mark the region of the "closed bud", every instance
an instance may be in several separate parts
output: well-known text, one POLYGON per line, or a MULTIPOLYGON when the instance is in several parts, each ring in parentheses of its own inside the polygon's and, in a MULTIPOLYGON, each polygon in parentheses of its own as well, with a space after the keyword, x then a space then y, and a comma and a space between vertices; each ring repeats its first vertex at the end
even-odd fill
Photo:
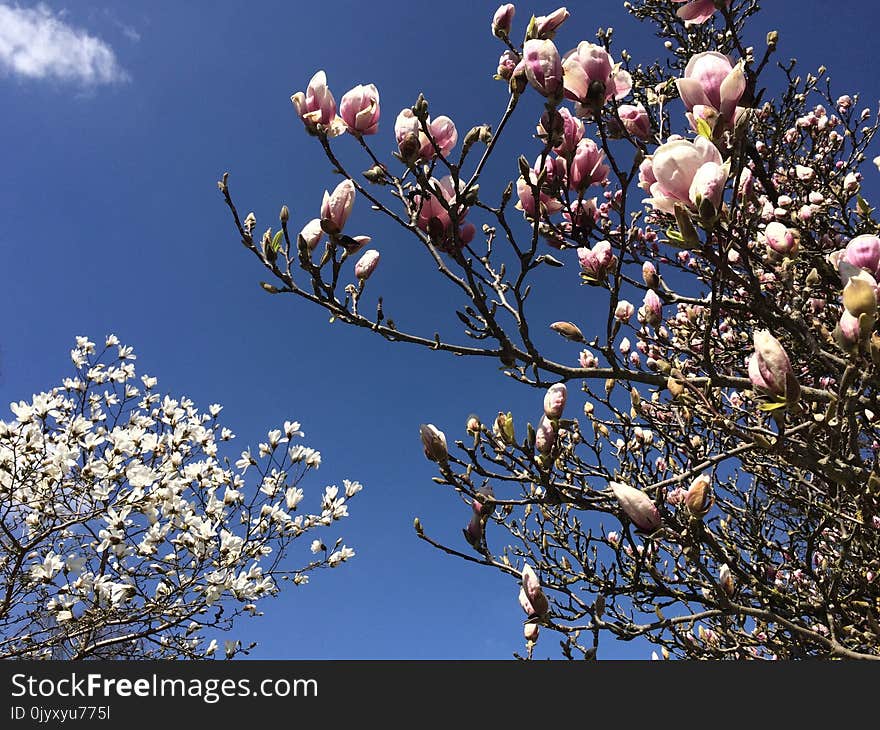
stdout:
POLYGON ((425 455, 430 460, 442 464, 448 462, 448 452, 445 434, 432 424, 422 424, 420 427, 420 435, 425 455))
POLYGON ((481 423, 477 415, 469 415, 466 421, 466 430, 470 435, 475 435, 479 432, 481 427, 481 423))
POLYGON ((537 642, 539 635, 539 625, 535 623, 526 623, 524 626, 524 637, 527 642, 533 643, 537 642))
POLYGON ((551 452, 556 439, 556 430, 552 422, 546 416, 542 416, 535 434, 535 447, 538 452, 542 454, 547 454, 551 452))
POLYGON ((571 322, 559 321, 551 324, 550 328, 569 340, 576 342, 584 342, 585 340, 581 330, 571 322))
POLYGON ((379 252, 374 249, 370 249, 363 254, 356 264, 354 271, 356 278, 360 281, 365 281, 370 277, 377 267, 380 257, 379 252))
POLYGON ((282 224, 286 224, 289 220, 290 215, 288 206, 286 204, 281 206, 279 217, 282 224))
POLYGON ((691 516, 701 520, 706 516, 714 503, 714 499, 711 488, 711 479, 705 475, 701 475, 694 480, 688 489, 684 498, 684 502, 687 509, 691 516))
POLYGON ((852 315, 857 318, 862 314, 866 314, 872 317, 876 315, 877 307, 877 303, 876 294, 873 286, 863 279, 854 277, 849 279, 843 290, 843 304, 847 311, 852 315))
POLYGON ((719 571, 719 585, 728 597, 732 597, 735 589, 735 585, 734 580, 728 565, 725 563, 720 566, 719 571))
POLYGON ((656 268, 652 262, 645 262, 642 267, 642 274, 645 285, 652 290, 656 290, 659 285, 659 277, 656 268))
POLYGON ((661 526, 661 516, 656 506, 649 496, 642 491, 625 484, 611 481, 610 486, 614 495, 624 512, 637 528, 646 532, 654 532, 661 526))
POLYGON ((567 391, 565 384, 561 383, 557 383, 552 386, 546 391, 544 399, 544 413, 547 418, 552 419, 557 419, 561 417, 566 403, 567 391))
POLYGON ((521 576, 522 587, 519 598, 521 606, 530 618, 545 618, 549 612, 549 603, 543 592, 538 576, 528 563, 525 563, 521 576))

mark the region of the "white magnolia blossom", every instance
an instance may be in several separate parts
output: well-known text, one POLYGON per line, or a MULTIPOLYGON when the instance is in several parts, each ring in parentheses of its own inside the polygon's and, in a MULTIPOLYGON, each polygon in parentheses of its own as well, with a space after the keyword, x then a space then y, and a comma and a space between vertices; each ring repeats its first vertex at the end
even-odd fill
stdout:
MULTIPOLYGON (((256 456, 247 448, 233 464, 218 455, 218 441, 230 441, 235 435, 216 421, 223 407, 214 403, 202 414, 189 398, 158 394, 156 378, 136 375, 133 350, 110 334, 100 349, 86 337, 78 337, 70 356, 78 372, 55 389, 9 405, 14 420, 0 421, 0 658, 196 658, 216 655, 219 641, 205 634, 230 630, 237 615, 257 615, 256 601, 277 594, 282 580, 304 585, 314 569, 338 566, 355 555, 338 537, 333 548, 315 552, 307 563, 291 567, 291 542, 305 533, 322 529, 348 516, 348 501, 362 488, 358 482, 343 480, 344 489, 326 486, 316 513, 300 512, 307 496, 299 484, 307 473, 320 465, 320 452, 299 443, 280 447, 304 436, 299 422, 287 420, 282 428, 269 431, 256 456)), ((248 650, 237 640, 223 641, 227 658, 248 650)))

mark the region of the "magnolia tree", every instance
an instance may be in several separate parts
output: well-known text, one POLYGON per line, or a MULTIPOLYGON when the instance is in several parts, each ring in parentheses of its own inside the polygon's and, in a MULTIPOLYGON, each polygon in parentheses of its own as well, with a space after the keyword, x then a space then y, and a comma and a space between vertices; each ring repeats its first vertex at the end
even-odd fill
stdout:
POLYGON ((242 653, 255 646, 230 638, 218 652, 218 640, 240 615, 259 615, 258 603, 278 593, 282 581, 304 584, 313 570, 341 565, 355 554, 338 539, 326 546, 317 533, 348 515, 348 502, 362 487, 346 479, 343 489, 327 486, 314 513, 304 513, 302 479, 321 464, 320 452, 301 444, 300 423, 290 422, 271 432, 255 454, 247 448, 233 465, 218 457, 218 441, 230 441, 235 435, 217 421, 222 407, 215 404, 202 414, 189 399, 159 394, 155 377, 136 378, 133 350, 111 335, 100 352, 88 338, 78 337, 71 355, 76 372, 58 387, 11 406, 15 420, 0 423, 0 658, 194 658, 242 653), (311 538, 311 557, 296 567, 289 565, 292 541, 311 538))
POLYGON ((576 21, 565 8, 535 17, 514 33, 514 5, 501 5, 489 25, 503 47, 494 78, 510 92, 499 120, 460 134, 450 116, 431 116, 425 96, 395 116, 393 151, 380 133, 380 100, 376 85, 355 86, 336 103, 322 70, 292 100, 297 113, 342 180, 302 229, 291 227, 288 207, 281 208, 280 230, 257 234, 254 213, 240 219, 225 176, 219 184, 243 242, 268 271, 267 292, 292 294, 327 309, 334 320, 368 329, 388 340, 502 362, 506 376, 544 391, 533 412, 469 417, 454 447, 433 423, 420 427, 425 454, 440 470, 435 480, 465 500, 464 535, 435 535, 416 518, 416 535, 450 555, 511 575, 519 582, 528 657, 540 635, 555 631, 565 657, 595 657, 601 637, 646 638, 664 658, 880 658, 880 402, 880 334, 876 333, 880 240, 872 207, 860 194, 862 162, 879 122, 853 95, 833 95, 824 68, 805 74, 774 60, 779 35, 771 30, 759 47, 745 45, 746 25, 760 22, 756 0, 648 0, 624 4, 630 15, 655 25, 660 61, 640 60, 613 48, 610 28, 565 50, 553 42, 559 27, 576 21), (366 298, 380 254, 346 226, 354 204, 360 198, 420 246, 456 292, 463 336, 450 338, 401 329, 385 317, 381 296, 366 298), (510 184, 487 190, 484 170, 522 99, 542 97, 534 138, 520 140, 528 155, 502 162, 510 184), (537 276, 559 289, 584 285, 588 301, 579 320, 548 322, 528 299, 537 276), (344 133, 357 139, 364 159, 345 163, 335 142, 344 133), (561 344, 571 349, 564 359, 550 356, 561 344))

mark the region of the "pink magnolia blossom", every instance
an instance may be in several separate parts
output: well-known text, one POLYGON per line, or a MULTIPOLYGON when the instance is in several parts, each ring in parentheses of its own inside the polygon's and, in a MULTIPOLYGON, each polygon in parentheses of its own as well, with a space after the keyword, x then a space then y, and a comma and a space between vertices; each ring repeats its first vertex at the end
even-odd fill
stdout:
POLYGON ((542 454, 547 454, 551 451, 556 439, 557 434, 555 424, 545 415, 541 417, 535 432, 535 447, 538 452, 542 454))
POLYGON ((863 234, 852 239, 843 251, 842 259, 852 265, 864 269, 876 278, 880 277, 880 238, 870 234, 863 234))
POLYGON ((307 223, 302 229, 299 234, 305 241, 310 252, 316 248, 320 242, 323 236, 323 231, 321 227, 321 218, 314 218, 307 223))
POLYGON ((617 260, 613 253, 612 248, 609 242, 603 240, 596 243, 592 249, 584 247, 577 249, 578 260, 581 268, 588 278, 599 281, 604 280, 607 276, 609 271, 616 266, 617 260))
POLYGON ((736 117, 737 106, 746 88, 746 81, 742 60, 734 66, 726 55, 711 51, 695 54, 689 61, 685 69, 684 77, 676 80, 676 84, 683 103, 690 113, 698 106, 709 107, 722 116, 728 123, 732 123, 736 117))
MULTIPOLYGON (((399 113, 394 125, 395 135, 401 155, 406 159, 414 161, 419 159, 427 161, 436 157, 437 151, 428 136, 421 128, 420 122, 413 112, 411 108, 405 108, 399 113)), ((446 116, 440 116, 433 120, 429 118, 427 122, 428 129, 442 155, 446 157, 457 142, 458 137, 456 127, 450 118, 446 116)))
POLYGON ((591 185, 606 182, 609 168, 604 162, 605 154, 594 141, 585 137, 578 142, 569 170, 569 187, 573 190, 581 192, 591 185))
POLYGON ((560 7, 547 16, 535 16, 535 33, 537 38, 544 39, 552 39, 556 31, 565 21, 569 17, 569 13, 565 7, 560 7))
POLYGON ((519 597, 520 604, 527 615, 531 618, 545 618, 549 611, 549 603, 542 589, 539 578, 532 567, 526 562, 521 574, 521 580, 522 586, 519 597))
POLYGON ((762 237, 764 242, 770 249, 776 253, 793 257, 797 253, 799 245, 799 240, 796 232, 776 220, 767 224, 762 237))
POLYGON ((563 83, 563 70, 559 53, 555 45, 551 40, 533 39, 525 42, 523 49, 522 63, 528 82, 541 94, 546 97, 552 97, 556 95, 563 83))
POLYGON ((546 140, 555 132, 554 138, 561 140, 558 145, 552 147, 553 151, 562 156, 574 151, 584 135, 584 123, 579 119, 571 114, 565 106, 560 109, 544 113, 537 128, 538 136, 541 140, 546 140))
POLYGON ((842 349, 847 351, 856 346, 861 340, 861 330, 859 318, 855 316, 848 311, 844 310, 835 331, 836 338, 842 349))
POLYGON ((635 310, 633 304, 626 300, 620 300, 616 306, 614 315, 616 319, 623 323, 629 322, 635 310))
POLYGON ((567 230, 578 229, 582 231, 590 231, 599 220, 600 216, 596 197, 588 199, 579 199, 572 202, 569 209, 563 210, 563 217, 567 224, 567 230))
POLYGON ((518 178, 516 188, 519 201, 516 207, 524 212, 528 218, 533 218, 537 212, 532 188, 537 186, 539 190, 539 204, 541 217, 555 213, 563 208, 563 204, 555 193, 565 185, 566 175, 566 167, 565 160, 560 157, 547 156, 544 161, 544 182, 538 187, 538 177, 542 170, 541 159, 539 155, 530 171, 528 182, 522 175, 518 178))
POLYGON ((661 516, 655 504, 645 492, 622 483, 611 481, 610 486, 615 497, 629 519, 641 530, 647 532, 654 532, 661 526, 661 516))
POLYGON ((556 383, 547 390, 544 397, 544 413, 547 418, 552 419, 557 419, 561 417, 566 403, 567 393, 567 389, 564 383, 556 383))
POLYGON ((499 58, 496 74, 498 78, 509 81, 513 76, 518 64, 518 60, 515 54, 509 50, 505 50, 499 58))
POLYGON ((657 294, 652 290, 648 290, 644 297, 643 306, 640 310, 644 318, 645 322, 654 327, 660 324, 662 320, 662 304, 657 294))
POLYGON ((494 14, 491 25, 491 29, 494 36, 501 38, 507 37, 509 35, 515 13, 515 6, 510 3, 500 5, 494 14))
POLYGON ((632 81, 630 74, 615 65, 612 58, 603 47, 583 40, 575 49, 565 54, 563 60, 565 98, 587 105, 594 103, 602 104, 610 98, 621 99, 631 91, 632 81))
POLYGON ((618 115, 623 126, 630 135, 638 139, 645 140, 649 139, 651 135, 651 125, 647 111, 640 102, 635 105, 627 104, 621 104, 618 108, 618 115))
POLYGON ((485 531, 485 522, 487 517, 490 516, 494 509, 494 492, 491 486, 485 486, 477 490, 477 494, 483 497, 484 499, 474 498, 472 502, 472 517, 464 531, 465 538, 472 546, 479 549, 483 539, 485 531))
POLYGON ((759 330, 754 333, 753 338, 755 350, 748 363, 748 372, 751 383, 757 388, 777 397, 784 397, 790 401, 796 401, 799 395, 799 387, 787 354, 777 339, 768 330, 759 330))
MULTIPOLYGON (((717 10, 714 0, 672 0, 676 3, 687 3, 677 11, 678 17, 685 21, 685 26, 701 24, 708 20, 717 10)), ((729 8, 730 0, 725 0, 725 6, 729 8)))
POLYGON ((358 85, 343 95, 340 104, 340 115, 351 133, 365 135, 371 135, 377 132, 380 115, 379 94, 374 84, 368 85, 358 85))
POLYGON ((375 270, 379 262, 380 256, 379 252, 374 249, 370 249, 363 254, 356 264, 354 269, 355 275, 358 280, 365 281, 370 277, 375 270))
POLYGON ((310 132, 323 131, 329 136, 336 136, 344 132, 346 128, 344 123, 336 114, 337 109, 335 100, 327 85, 326 75, 323 70, 318 70, 311 79, 305 93, 298 92, 291 96, 291 100, 299 116, 310 132))
MULTIPOLYGON (((455 243, 455 226, 447 207, 454 207, 457 195, 454 182, 451 176, 447 175, 440 179, 432 178, 428 181, 431 192, 428 196, 414 195, 414 203, 421 206, 419 212, 417 223, 420 230, 428 232, 434 243, 443 247, 448 247, 455 243), (445 208, 441 199, 447 204, 445 208)), ((468 209, 463 207, 458 214, 458 244, 463 245, 469 243, 477 231, 473 224, 465 222, 468 209)))
POLYGON ((694 142, 678 139, 665 143, 657 149, 651 159, 650 173, 656 181, 650 185, 651 198, 645 200, 657 210, 673 214, 675 203, 681 203, 690 208, 696 208, 698 195, 708 197, 718 209, 724 189, 722 180, 727 181, 728 163, 723 164, 720 152, 707 138, 699 136, 694 142))
POLYGON ((336 234, 342 231, 348 219, 352 209, 356 193, 355 186, 351 180, 343 180, 335 189, 332 194, 325 190, 321 210, 322 226, 329 232, 336 234))

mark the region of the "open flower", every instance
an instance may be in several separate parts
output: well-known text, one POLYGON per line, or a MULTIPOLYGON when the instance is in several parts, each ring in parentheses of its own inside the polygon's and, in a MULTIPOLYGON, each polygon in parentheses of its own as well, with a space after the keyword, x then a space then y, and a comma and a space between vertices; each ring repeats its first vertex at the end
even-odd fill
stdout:
POLYGON ((631 91, 632 81, 630 74, 616 65, 610 55, 604 47, 583 40, 575 49, 565 54, 562 60, 562 65, 564 72, 564 86, 566 98, 588 106, 595 104, 602 105, 610 98, 621 99, 631 91))
MULTIPOLYGON (((420 206, 417 222, 418 227, 429 234, 435 244, 445 249, 451 248, 455 241, 455 227, 451 213, 456 207, 456 196, 455 183, 450 175, 439 179, 433 178, 429 179, 429 186, 432 192, 428 196, 414 195, 414 203, 420 206)), ((457 242, 459 248, 472 240, 476 232, 474 224, 464 222, 469 208, 461 206, 456 217, 458 228, 458 237, 457 242)))
POLYGON ((340 115, 351 133, 365 135, 371 135, 377 132, 380 115, 379 94, 375 85, 358 85, 346 93, 342 98, 340 104, 340 115))
POLYGON ((727 56, 712 51, 695 54, 689 61, 685 69, 684 77, 675 81, 681 98, 688 111, 705 119, 707 118, 704 108, 712 109, 729 124, 735 121, 738 104, 745 91, 746 85, 743 61, 734 65, 727 56))
POLYGON ((327 85, 326 73, 320 69, 311 79, 305 93, 298 92, 291 96, 291 100, 299 116, 310 132, 317 132, 322 131, 331 137, 341 134, 346 130, 345 124, 336 114, 337 108, 334 98, 327 85))
MULTIPOLYGON (((677 12, 678 17, 685 21, 685 26, 694 25, 698 25, 707 21, 716 12, 717 8, 714 0, 671 0, 676 3, 685 3, 677 12)), ((725 0, 725 6, 729 8, 730 0, 725 0)))
POLYGON ((421 125, 411 108, 405 108, 399 113, 394 126, 395 136, 401 156, 405 159, 413 162, 420 160, 428 161, 437 156, 437 148, 444 157, 448 155, 457 142, 458 137, 456 128, 452 120, 446 116, 440 116, 433 120, 429 117, 426 125, 431 136, 436 144, 436 149, 430 138, 422 130, 421 125))
POLYGON ((589 280, 601 281, 606 278, 610 270, 616 266, 617 260, 609 242, 603 240, 596 243, 592 249, 584 247, 577 249, 578 260, 584 274, 589 280))
MULTIPOLYGON (((720 206, 729 169, 729 163, 723 163, 720 152, 707 138, 700 136, 693 142, 682 139, 670 141, 660 146, 651 158, 650 174, 655 180, 650 185, 651 198, 645 200, 657 210, 667 213, 674 213, 676 203, 681 203, 691 209, 696 209, 703 198, 709 199, 717 210, 720 206)), ((640 174, 649 179, 649 171, 640 169, 640 174)))

